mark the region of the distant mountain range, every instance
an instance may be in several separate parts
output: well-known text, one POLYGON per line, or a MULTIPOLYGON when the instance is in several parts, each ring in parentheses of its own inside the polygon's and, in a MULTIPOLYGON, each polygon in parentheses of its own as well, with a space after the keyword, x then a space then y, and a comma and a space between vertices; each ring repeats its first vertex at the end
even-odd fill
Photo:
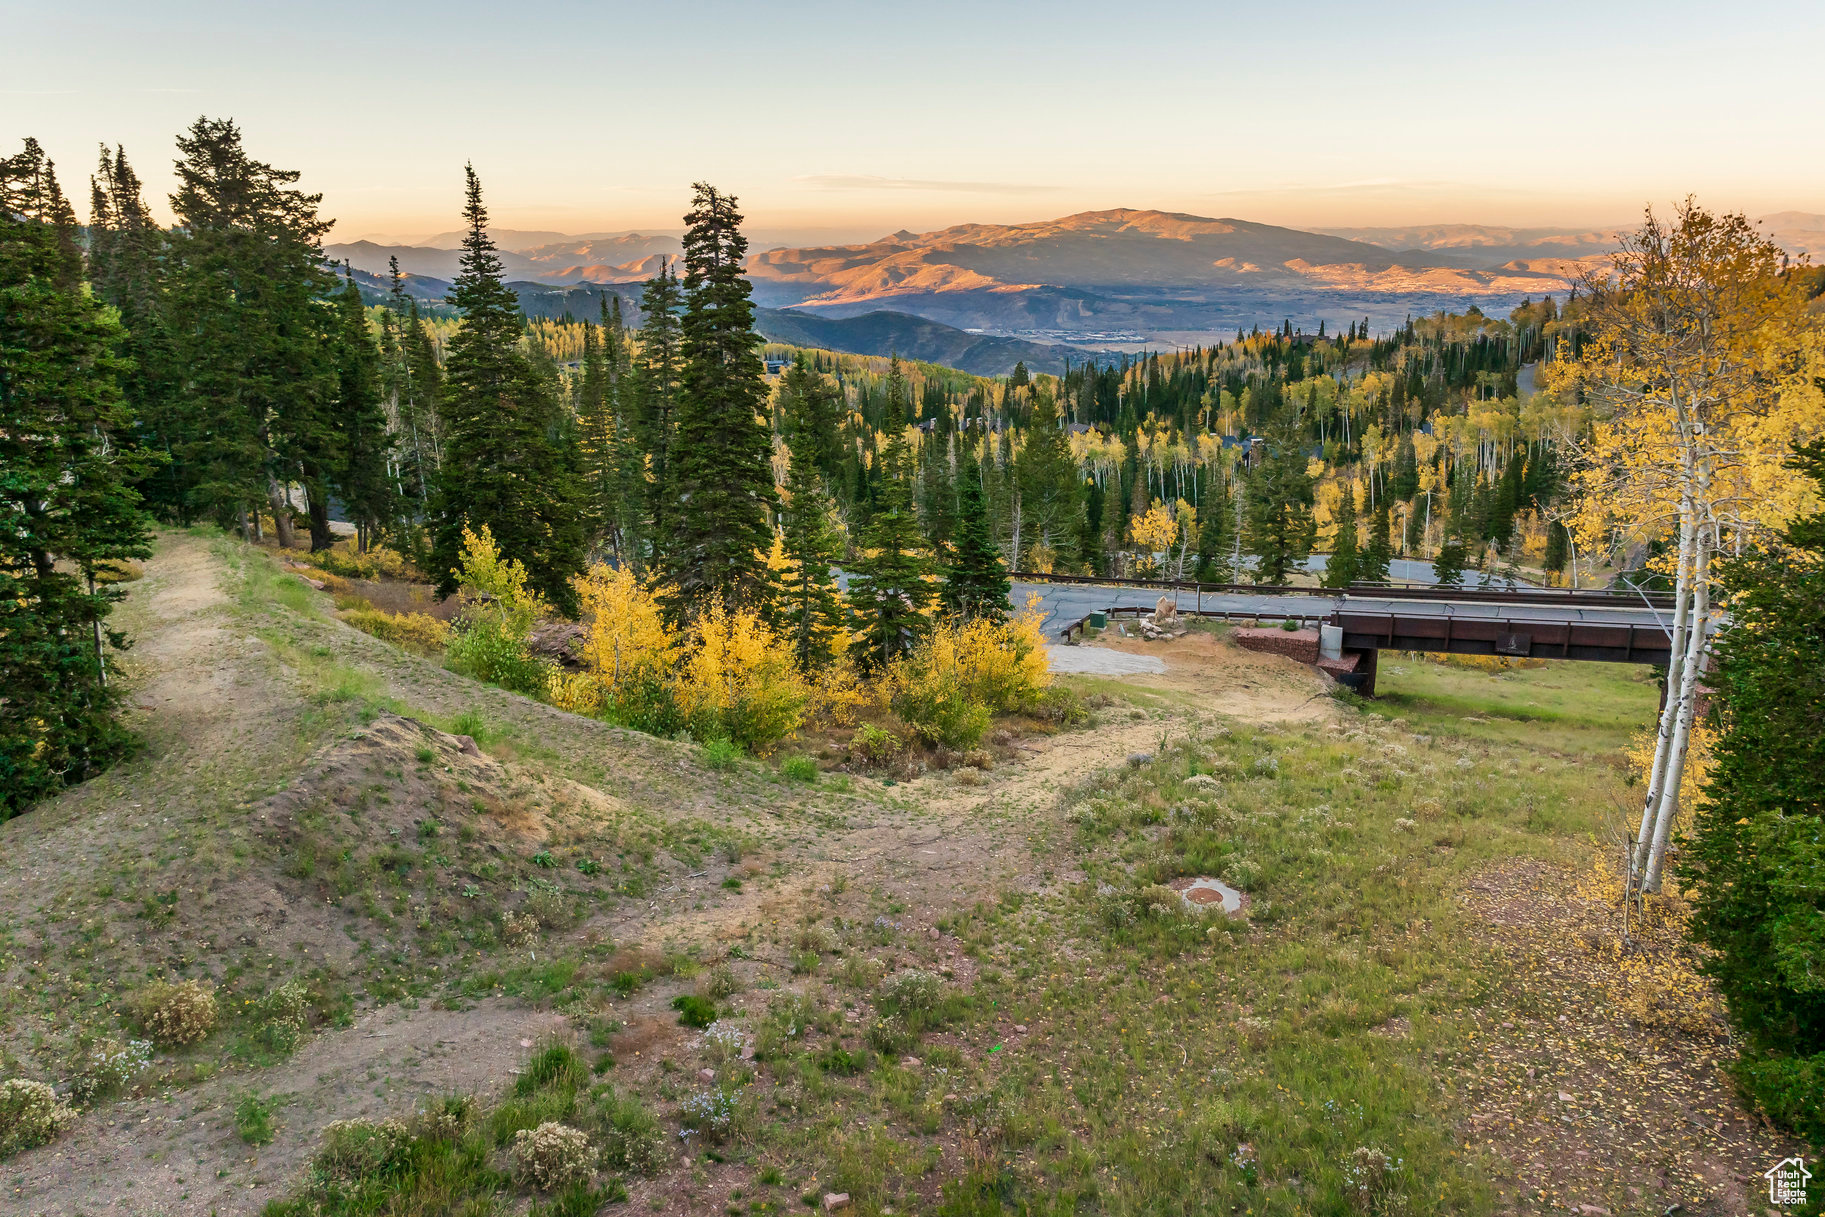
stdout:
MULTIPOLYGON (((770 310, 791 310, 770 318, 771 337, 869 354, 888 354, 892 342, 903 355, 1004 372, 1018 358, 1033 366, 1046 345, 1104 346, 1203 341, 1252 326, 1277 327, 1287 320, 1303 330, 1368 318, 1372 329, 1394 328, 1408 316, 1477 305, 1500 316, 1524 298, 1567 293, 1575 279, 1615 248, 1618 230, 1439 225, 1308 231, 1242 220, 1119 208, 1023 224, 964 224, 925 234, 903 231, 863 244, 764 249, 747 260, 756 302, 770 310)), ((502 230, 495 233, 508 280, 560 300, 579 286, 611 288, 641 284, 681 248, 676 233, 610 232, 583 234, 502 230)), ((423 282, 408 289, 425 296, 457 273, 461 233, 446 233, 407 246, 361 241, 327 247, 328 256, 384 277, 389 256, 423 282)), ((1762 218, 1763 230, 1792 254, 1825 254, 1825 215, 1784 211, 1762 218)), ((1067 347, 1045 361, 1062 364, 1067 347)))
MULTIPOLYGON (((1067 357, 1081 364, 1091 355, 1077 348, 967 332, 911 314, 880 310, 853 317, 830 317, 794 310, 757 308, 756 329, 767 341, 862 355, 897 355, 987 376, 1007 374, 1020 361, 1032 372, 1062 373, 1067 357)), ((558 286, 522 281, 509 281, 526 316, 597 318, 605 298, 620 297, 625 321, 634 326, 640 322, 638 285, 621 284, 577 284, 558 286)), ((447 279, 407 274, 402 285, 408 295, 426 303, 440 303, 452 285, 447 279)), ((382 303, 390 289, 390 277, 358 269, 352 272, 368 303, 382 303)))

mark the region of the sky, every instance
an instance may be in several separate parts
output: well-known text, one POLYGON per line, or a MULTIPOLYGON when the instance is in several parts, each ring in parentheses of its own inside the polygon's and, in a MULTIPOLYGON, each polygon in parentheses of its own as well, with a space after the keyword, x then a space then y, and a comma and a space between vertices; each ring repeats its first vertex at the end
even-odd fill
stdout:
POLYGON ((1621 224, 1690 194, 1716 209, 1825 212, 1825 115, 1813 57, 1825 34, 1825 4, 1795 2, 1363 3, 959 3, 728 3, 416 3, 0 0, 0 148, 36 136, 82 210, 99 143, 123 144, 163 219, 175 134, 201 115, 236 119, 251 155, 301 175, 338 223, 329 240, 422 236, 458 227, 464 161, 475 163, 496 226, 571 233, 678 227, 695 180, 736 193, 759 244, 873 239, 895 229, 1025 221, 1112 207, 1153 208, 1306 227, 1453 223, 1569 227, 1621 224))

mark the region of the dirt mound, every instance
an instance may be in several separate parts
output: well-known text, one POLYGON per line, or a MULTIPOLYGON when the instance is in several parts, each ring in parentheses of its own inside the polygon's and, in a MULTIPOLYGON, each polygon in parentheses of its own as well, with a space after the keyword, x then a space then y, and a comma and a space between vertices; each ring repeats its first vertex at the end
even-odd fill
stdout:
POLYGON ((278 940, 268 945, 305 950, 320 942, 333 963, 369 944, 427 951, 454 935, 472 943, 493 940, 495 934, 571 930, 615 898, 621 869, 613 859, 649 844, 634 814, 618 800, 565 779, 533 774, 488 756, 470 737, 453 735, 406 717, 383 713, 358 733, 321 748, 290 787, 255 806, 252 817, 256 832, 278 852, 280 875, 247 877, 218 898, 239 905, 248 923, 278 940), (365 932, 324 934, 326 919, 367 922, 365 932))

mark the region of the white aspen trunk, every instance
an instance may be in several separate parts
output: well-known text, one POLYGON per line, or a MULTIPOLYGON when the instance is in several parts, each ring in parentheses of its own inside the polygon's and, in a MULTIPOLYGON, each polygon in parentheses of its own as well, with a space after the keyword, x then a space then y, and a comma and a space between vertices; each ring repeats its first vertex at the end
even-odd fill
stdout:
MULTIPOLYGON (((1692 558, 1692 617, 1686 626, 1686 647, 1679 677, 1679 701, 1673 736, 1666 751, 1666 771, 1661 779, 1661 806, 1654 811, 1652 844, 1648 850, 1648 864, 1640 886, 1651 893, 1661 889, 1661 874, 1666 856, 1666 839, 1671 836, 1679 806, 1679 787, 1686 771, 1686 751, 1692 742, 1692 724, 1697 716, 1699 677, 1705 670, 1705 649, 1710 641, 1706 627, 1710 621, 1710 559, 1716 546, 1709 523, 1694 526, 1694 554, 1692 558)), ((1695 497, 1700 503, 1707 499, 1711 480, 1701 471, 1695 497)))
POLYGON ((1012 532, 1012 551, 1009 562, 1009 568, 1014 571, 1019 569, 1023 523, 1020 497, 1017 490, 1013 498, 1011 514, 1012 532))
POLYGON ((1666 846, 1678 807, 1682 776, 1696 709, 1696 692, 1707 642, 1710 543, 1701 529, 1697 545, 1697 567, 1694 573, 1693 614, 1689 625, 1685 660, 1679 688, 1678 709, 1673 738, 1670 745, 1660 802, 1653 829, 1651 847, 1643 880, 1643 890, 1653 892, 1660 890, 1666 846))
POLYGON ((1694 534, 1689 495, 1682 502, 1679 546, 1675 593, 1675 615, 1669 649, 1669 665, 1666 677, 1664 702, 1658 718, 1656 749, 1649 772, 1642 816, 1636 838, 1634 861, 1636 874, 1644 874, 1650 850, 1650 838, 1667 773, 1667 765, 1678 714, 1678 693, 1682 678, 1692 599, 1692 550, 1694 534))

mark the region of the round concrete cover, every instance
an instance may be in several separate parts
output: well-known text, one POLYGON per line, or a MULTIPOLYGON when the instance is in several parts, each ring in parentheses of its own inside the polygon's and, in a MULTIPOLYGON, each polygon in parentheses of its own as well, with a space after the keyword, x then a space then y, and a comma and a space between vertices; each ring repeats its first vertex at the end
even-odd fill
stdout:
POLYGON ((1235 914, 1241 911, 1245 900, 1244 894, 1217 879, 1208 877, 1199 877, 1188 880, 1182 879, 1170 884, 1189 905, 1200 910, 1208 910, 1220 905, 1225 914, 1235 914))

